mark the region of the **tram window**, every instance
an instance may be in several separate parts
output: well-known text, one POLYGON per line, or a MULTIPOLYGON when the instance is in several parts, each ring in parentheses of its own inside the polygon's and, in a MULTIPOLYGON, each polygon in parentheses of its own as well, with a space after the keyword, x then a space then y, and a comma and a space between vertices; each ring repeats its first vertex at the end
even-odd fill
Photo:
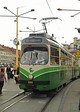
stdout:
POLYGON ((43 46, 38 46, 40 47, 36 46, 27 46, 27 47, 23 49, 23 51, 21 55, 21 64, 32 64, 41 65, 39 64, 44 65, 48 63, 48 51, 47 47, 43 46))
POLYGON ((24 52, 29 51, 38 50, 43 51, 47 51, 47 48, 45 47, 26 47, 24 50, 24 52))
POLYGON ((51 57, 51 62, 50 60, 52 66, 53 65, 58 65, 59 63, 58 59, 59 60, 60 59, 53 57, 51 57))
POLYGON ((68 66, 72 66, 72 56, 68 54, 61 50, 61 55, 60 60, 61 58, 61 65, 68 66))
POLYGON ((78 60, 75 60, 74 63, 75 66, 78 66, 79 64, 78 60))
POLYGON ((51 55, 54 56, 59 56, 59 49, 54 47, 51 47, 51 55))
POLYGON ((50 62, 51 65, 55 65, 59 64, 59 49, 55 47, 51 47, 51 51, 50 62))

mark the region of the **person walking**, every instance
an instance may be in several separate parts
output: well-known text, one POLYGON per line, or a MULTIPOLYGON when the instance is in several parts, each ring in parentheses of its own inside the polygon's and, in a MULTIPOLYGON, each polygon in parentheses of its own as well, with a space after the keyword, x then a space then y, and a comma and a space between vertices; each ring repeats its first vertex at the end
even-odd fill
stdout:
POLYGON ((11 67, 8 65, 6 69, 7 77, 9 80, 11 76, 11 67))
POLYGON ((4 68, 1 68, 0 75, 0 96, 2 93, 2 89, 4 85, 4 79, 6 82, 5 72, 4 68))

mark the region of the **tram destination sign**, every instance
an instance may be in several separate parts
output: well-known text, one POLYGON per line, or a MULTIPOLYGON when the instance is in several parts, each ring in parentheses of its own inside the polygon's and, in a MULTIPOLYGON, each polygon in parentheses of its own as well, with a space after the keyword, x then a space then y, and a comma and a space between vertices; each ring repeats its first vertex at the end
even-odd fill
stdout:
POLYGON ((25 43, 41 43, 42 41, 42 39, 40 38, 26 38, 22 40, 22 44, 25 43))

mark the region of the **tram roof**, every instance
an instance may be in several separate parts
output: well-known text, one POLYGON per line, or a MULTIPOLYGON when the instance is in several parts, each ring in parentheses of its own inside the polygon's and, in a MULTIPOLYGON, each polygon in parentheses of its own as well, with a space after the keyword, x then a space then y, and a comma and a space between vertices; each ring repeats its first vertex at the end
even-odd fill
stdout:
POLYGON ((28 35, 30 36, 26 38, 25 37, 22 41, 22 44, 31 43, 46 43, 50 44, 54 42, 55 45, 59 46, 57 41, 51 38, 53 37, 51 36, 46 33, 33 33, 28 35))

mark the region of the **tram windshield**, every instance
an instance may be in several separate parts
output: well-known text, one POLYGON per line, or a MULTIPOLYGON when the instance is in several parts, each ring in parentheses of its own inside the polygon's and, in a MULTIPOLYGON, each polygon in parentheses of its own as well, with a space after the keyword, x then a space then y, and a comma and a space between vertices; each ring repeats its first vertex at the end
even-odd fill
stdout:
POLYGON ((41 47, 30 46, 26 46, 28 47, 24 48, 21 58, 21 64, 25 65, 28 64, 33 64, 40 65, 44 65, 48 63, 48 49, 47 48, 43 46, 44 47, 39 46, 41 47))

